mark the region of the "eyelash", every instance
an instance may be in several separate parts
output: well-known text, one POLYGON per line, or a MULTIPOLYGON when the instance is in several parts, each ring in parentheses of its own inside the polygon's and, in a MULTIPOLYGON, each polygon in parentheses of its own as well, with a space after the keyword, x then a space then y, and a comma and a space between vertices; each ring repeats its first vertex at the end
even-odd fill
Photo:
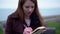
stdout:
POLYGON ((28 7, 26 6, 26 8, 30 8, 28 7))
MULTIPOLYGON (((29 6, 26 6, 26 8, 29 8, 29 6)), ((34 8, 32 5, 31 8, 34 8)))

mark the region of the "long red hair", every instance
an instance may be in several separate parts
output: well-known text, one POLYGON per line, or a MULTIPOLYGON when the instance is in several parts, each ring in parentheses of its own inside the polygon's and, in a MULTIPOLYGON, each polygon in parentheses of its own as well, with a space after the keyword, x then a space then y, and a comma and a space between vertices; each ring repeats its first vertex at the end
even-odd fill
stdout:
MULTIPOLYGON (((23 6, 23 4, 28 0, 19 0, 18 5, 18 7, 16 11, 17 12, 19 16, 21 21, 23 22, 24 20, 24 14, 22 6, 23 6)), ((37 15, 36 16, 39 20, 41 25, 43 25, 43 21, 44 22, 42 17, 38 10, 37 0, 30 0, 35 4, 35 8, 33 12, 30 17, 32 16, 36 17, 33 15, 37 15)))

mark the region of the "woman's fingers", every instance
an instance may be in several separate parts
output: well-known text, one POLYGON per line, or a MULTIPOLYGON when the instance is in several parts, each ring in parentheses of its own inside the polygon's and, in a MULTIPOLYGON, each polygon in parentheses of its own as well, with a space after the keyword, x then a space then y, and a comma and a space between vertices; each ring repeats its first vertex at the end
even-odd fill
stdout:
POLYGON ((27 27, 25 28, 23 33, 26 34, 30 34, 32 32, 32 28, 31 27, 27 27))

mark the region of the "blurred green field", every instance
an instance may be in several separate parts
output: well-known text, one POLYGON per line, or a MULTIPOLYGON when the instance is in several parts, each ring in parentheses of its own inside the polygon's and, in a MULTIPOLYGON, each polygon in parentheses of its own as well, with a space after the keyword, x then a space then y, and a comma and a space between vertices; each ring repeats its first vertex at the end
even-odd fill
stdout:
POLYGON ((3 34, 3 29, 1 25, 0 28, 0 34, 3 34))
POLYGON ((48 27, 55 27, 56 29, 56 34, 60 34, 60 31, 58 22, 49 22, 48 25, 48 27))

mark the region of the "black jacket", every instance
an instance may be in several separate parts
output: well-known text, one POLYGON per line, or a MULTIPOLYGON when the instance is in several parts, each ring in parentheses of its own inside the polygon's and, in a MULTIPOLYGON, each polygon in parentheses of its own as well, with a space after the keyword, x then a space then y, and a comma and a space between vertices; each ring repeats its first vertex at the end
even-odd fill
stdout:
MULTIPOLYGON (((5 30, 5 34, 22 34, 24 30, 25 26, 24 28, 23 24, 21 24, 21 23, 17 14, 18 13, 14 13, 10 15, 9 14, 7 21, 5 30)), ((40 23, 38 19, 34 17, 34 18, 31 19, 31 23, 30 26, 33 30, 40 26, 40 23)), ((25 24, 26 24, 26 23, 25 22, 25 24)))

